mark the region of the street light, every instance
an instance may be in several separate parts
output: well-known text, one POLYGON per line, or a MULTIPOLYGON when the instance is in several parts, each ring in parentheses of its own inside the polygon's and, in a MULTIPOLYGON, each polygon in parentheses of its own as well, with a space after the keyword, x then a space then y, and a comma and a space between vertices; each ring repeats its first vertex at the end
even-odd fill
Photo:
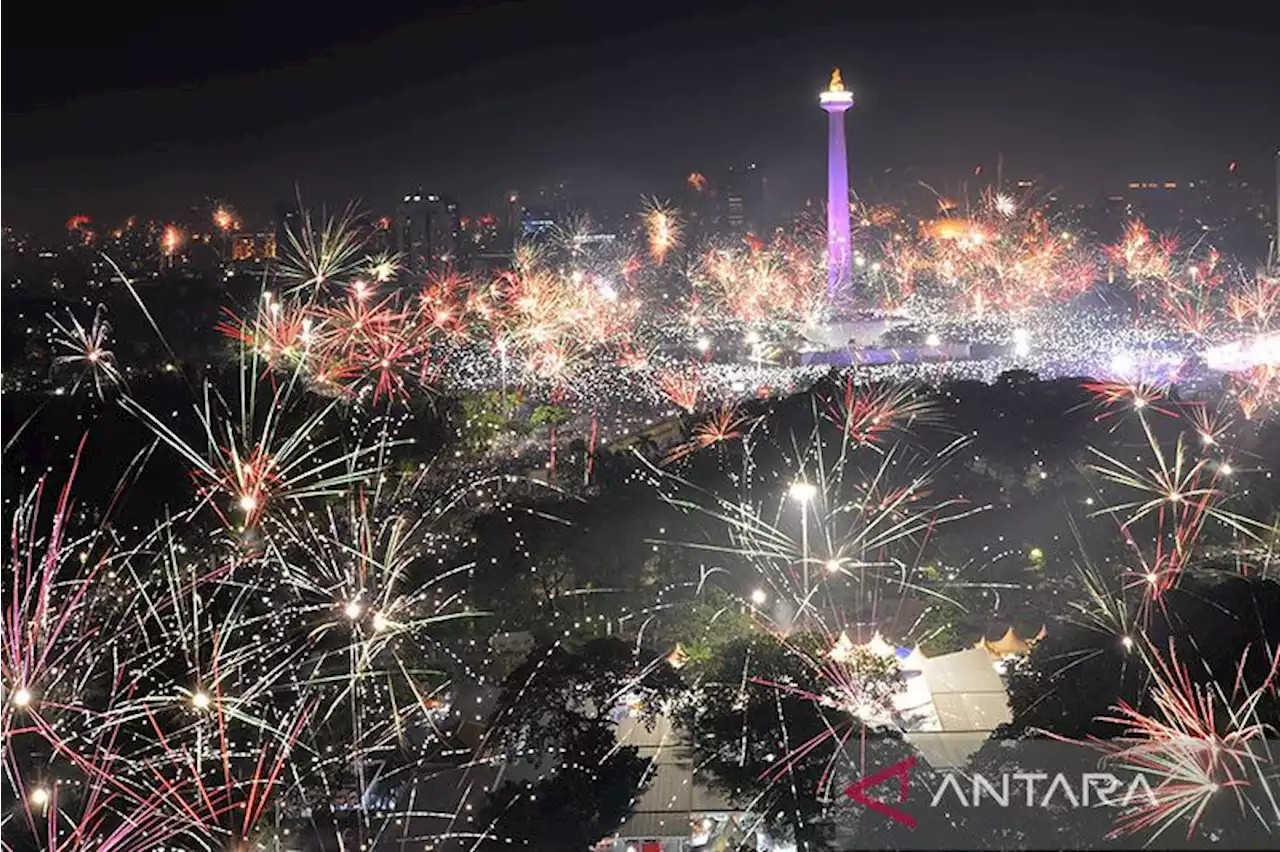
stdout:
POLYGON ((817 494, 817 487, 811 483, 801 480, 792 483, 789 489, 789 496, 800 503, 802 528, 802 571, 804 587, 804 597, 797 618, 802 614, 809 597, 810 589, 808 532, 807 527, 807 513, 808 507, 817 494))
POLYGON ((791 498, 804 503, 811 501, 817 494, 817 489, 815 485, 804 481, 796 481, 789 487, 789 495, 791 498))

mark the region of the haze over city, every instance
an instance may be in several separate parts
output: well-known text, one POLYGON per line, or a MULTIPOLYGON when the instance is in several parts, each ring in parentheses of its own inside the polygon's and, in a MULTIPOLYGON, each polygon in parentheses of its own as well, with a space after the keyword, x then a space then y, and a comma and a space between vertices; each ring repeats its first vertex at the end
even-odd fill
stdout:
POLYGON ((150 5, 25 8, 6 74, 0 288, 3 549, 0 618, 0 844, 6 852, 821 852, 825 850, 1280 849, 1280 88, 1278 32, 1222 9, 858 8, 858 4, 470 3, 417 8, 150 5))
POLYGON ((233 198, 247 212, 264 217, 297 186, 318 203, 360 198, 374 210, 419 183, 458 195, 474 211, 493 208, 506 191, 568 180, 588 204, 616 206, 642 193, 670 193, 687 174, 755 160, 765 169, 779 209, 792 209, 821 192, 821 121, 801 94, 821 88, 832 64, 844 68, 860 104, 850 116, 852 184, 864 193, 904 175, 954 188, 978 166, 994 171, 1000 153, 1011 176, 1034 177, 1084 202, 1133 180, 1190 180, 1235 160, 1254 171, 1267 169, 1280 121, 1272 39, 1245 16, 1167 9, 1150 19, 1103 8, 1076 12, 953 7, 861 10, 848 4, 647 5, 619 23, 594 4, 440 4, 424 10, 312 16, 236 3, 208 9, 157 4, 84 10, 73 41, 60 43, 55 11, 8 54, 24 74, 6 83, 5 219, 45 225, 79 212, 115 219, 144 211, 173 216, 202 196, 233 198))

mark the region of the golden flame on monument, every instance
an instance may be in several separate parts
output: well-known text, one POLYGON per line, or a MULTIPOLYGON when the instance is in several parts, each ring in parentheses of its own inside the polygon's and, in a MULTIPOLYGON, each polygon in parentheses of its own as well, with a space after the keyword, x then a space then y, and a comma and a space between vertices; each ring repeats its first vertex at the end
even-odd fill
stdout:
POLYGON ((828 91, 833 92, 844 92, 846 90, 842 81, 841 73, 838 67, 832 69, 828 91))

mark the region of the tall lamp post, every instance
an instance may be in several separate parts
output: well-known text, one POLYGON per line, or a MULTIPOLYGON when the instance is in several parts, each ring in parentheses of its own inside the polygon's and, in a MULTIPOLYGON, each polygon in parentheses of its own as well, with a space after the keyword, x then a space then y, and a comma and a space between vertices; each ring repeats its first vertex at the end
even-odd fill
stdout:
POLYGON ((817 494, 817 487, 811 483, 801 480, 793 482, 789 489, 789 496, 800 503, 802 527, 802 578, 804 594, 800 609, 797 613, 797 620, 802 616, 803 610, 808 604, 810 593, 809 554, 807 522, 808 507, 817 494))

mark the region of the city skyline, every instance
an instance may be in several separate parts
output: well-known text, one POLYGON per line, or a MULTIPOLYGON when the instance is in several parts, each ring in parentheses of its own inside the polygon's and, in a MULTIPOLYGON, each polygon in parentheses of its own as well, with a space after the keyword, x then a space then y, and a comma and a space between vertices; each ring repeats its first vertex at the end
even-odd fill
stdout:
MULTIPOLYGON (((595 21, 564 23, 570 16, 475 4, 470 14, 446 17, 458 36, 445 48, 423 36, 433 23, 376 18, 351 27, 344 46, 317 22, 296 26, 296 43, 239 58, 192 49, 190 61, 166 64, 167 46, 149 71, 130 58, 113 74, 52 72, 58 53, 31 63, 33 90, 9 96, 5 224, 50 224, 78 211, 104 218, 184 209, 203 195, 226 199, 243 211, 266 213, 298 187, 307 203, 335 205, 354 197, 381 211, 414 186, 456 194, 471 212, 495 209, 504 192, 566 178, 587 205, 672 188, 691 170, 712 171, 739 162, 760 161, 774 202, 786 210, 823 195, 822 119, 805 102, 837 64, 861 105, 849 118, 851 184, 863 193, 913 167, 921 179, 958 182, 1003 158, 1006 177, 1037 177, 1081 201, 1133 180, 1186 180, 1235 162, 1262 179, 1280 131, 1278 117, 1264 106, 1280 98, 1274 75, 1266 75, 1268 32, 1232 32, 1230 20, 1198 29, 1189 22, 1133 22, 1120 17, 955 15, 922 23, 850 20, 848 10, 776 13, 756 9, 729 22, 707 10, 701 18, 643 22, 627 40, 595 21), (430 53, 416 68, 411 43, 430 53), (453 78, 436 74, 442 63, 453 67, 453 78)), ((140 34, 176 36, 196 19, 151 22, 140 34)), ((259 17, 263 33, 284 25, 259 17)))

